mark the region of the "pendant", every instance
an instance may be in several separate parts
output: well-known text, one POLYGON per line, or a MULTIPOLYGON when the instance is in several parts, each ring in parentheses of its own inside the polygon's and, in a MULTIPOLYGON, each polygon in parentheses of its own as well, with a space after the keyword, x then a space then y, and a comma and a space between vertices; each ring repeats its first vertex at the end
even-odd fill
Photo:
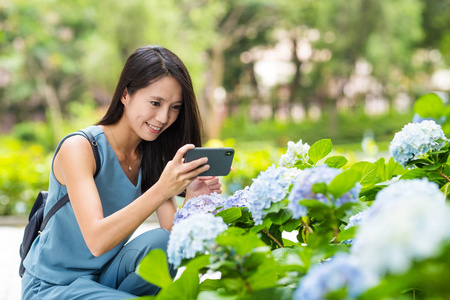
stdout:
POLYGON ((130 171, 132 171, 132 166, 130 164, 128 167, 129 172, 130 171))

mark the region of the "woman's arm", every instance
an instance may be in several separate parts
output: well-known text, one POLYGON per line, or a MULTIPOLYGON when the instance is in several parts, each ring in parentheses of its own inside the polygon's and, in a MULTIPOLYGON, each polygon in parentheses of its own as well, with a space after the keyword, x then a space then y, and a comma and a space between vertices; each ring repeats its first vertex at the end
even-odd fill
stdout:
POLYGON ((176 199, 177 198, 173 197, 163 203, 156 211, 157 217, 161 228, 171 231, 173 224, 174 219, 174 215, 177 210, 177 206, 176 199))
POLYGON ((73 209, 85 241, 89 249, 94 256, 99 256, 112 249, 133 233, 142 223, 166 201, 182 191, 194 180, 197 175, 209 168, 207 165, 195 170, 200 164, 206 164, 205 160, 198 160, 192 163, 183 164, 182 159, 185 152, 195 146, 186 145, 179 149, 173 160, 168 163, 159 180, 147 191, 127 206, 107 217, 103 217, 103 211, 99 195, 93 177, 95 170, 95 161, 90 144, 84 137, 74 136, 67 139, 62 145, 54 161, 54 172, 56 177, 61 183, 66 185, 73 209))

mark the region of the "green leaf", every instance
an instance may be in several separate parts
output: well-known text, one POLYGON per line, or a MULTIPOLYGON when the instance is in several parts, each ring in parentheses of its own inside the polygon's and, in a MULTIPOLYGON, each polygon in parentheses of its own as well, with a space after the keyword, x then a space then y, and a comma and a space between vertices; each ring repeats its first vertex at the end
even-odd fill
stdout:
POLYGON ((331 152, 332 148, 332 143, 330 139, 322 139, 315 143, 311 146, 308 152, 309 159, 315 164, 319 161, 325 157, 331 152))
POLYGON ((288 209, 282 209, 277 213, 272 213, 268 215, 274 224, 281 225, 288 221, 288 220, 292 218, 292 211, 288 209))
POLYGON ((445 181, 445 179, 437 172, 429 172, 428 171, 427 176, 430 181, 433 181, 437 183, 445 181))
MULTIPOLYGON (((360 181, 361 185, 365 187, 370 186, 376 183, 378 169, 380 166, 369 162, 363 161, 356 163, 349 169, 356 169, 360 171, 362 176, 360 181)), ((384 172, 384 162, 383 164, 383 174, 384 172)))
POLYGON ((434 163, 436 164, 432 164, 424 166, 423 167, 424 170, 433 171, 438 169, 444 165, 443 163, 434 163))
POLYGON ((351 239, 355 238, 354 237, 356 232, 357 226, 352 226, 352 227, 340 231, 337 238, 337 241, 340 242, 351 239))
POLYGON ((288 300, 293 299, 293 297, 294 289, 290 287, 273 287, 275 288, 271 288, 259 290, 254 292, 253 295, 253 300, 271 300, 275 299, 280 300, 288 300))
POLYGON ((210 261, 210 255, 203 254, 203 255, 198 256, 193 259, 189 260, 186 265, 186 268, 197 270, 203 269, 204 268, 209 265, 210 261))
POLYGON ((348 202, 343 204, 336 209, 336 214, 338 218, 342 218, 345 213, 346 212, 350 210, 355 206, 358 204, 355 202, 348 202))
POLYGON ((199 273, 195 270, 186 268, 179 278, 178 280, 174 281, 171 285, 164 289, 160 291, 157 297, 158 300, 192 300, 197 298, 199 291, 199 273))
POLYGON ((413 179, 426 177, 426 171, 422 169, 416 168, 417 169, 413 169, 407 172, 400 177, 400 179, 413 179))
POLYGON ((417 99, 414 105, 414 112, 418 114, 423 118, 433 118, 437 120, 441 117, 444 110, 444 104, 441 98, 437 94, 433 93, 429 93, 424 95, 417 99))
POLYGON ((160 287, 163 289, 172 284, 172 279, 170 275, 166 256, 165 252, 161 249, 154 249, 149 252, 141 261, 136 270, 137 274, 145 280, 152 284, 160 287))
POLYGON ((344 166, 349 161, 343 156, 331 156, 327 158, 324 163, 333 168, 340 168, 344 166))
POLYGON ((235 295, 223 295, 216 291, 203 291, 199 293, 197 300, 237 300, 239 296, 235 295))
POLYGON ((296 251, 292 248, 284 247, 286 248, 279 248, 272 251, 273 257, 274 257, 276 261, 284 261, 285 258, 290 254, 295 252, 296 251))
POLYGON ((269 228, 271 226, 272 222, 269 218, 265 218, 262 224, 253 226, 250 230, 251 233, 256 233, 260 231, 265 228, 269 228))
POLYGON ((387 163, 385 172, 386 178, 385 180, 389 180, 393 178, 393 176, 403 174, 405 171, 403 167, 395 161, 393 157, 391 157, 388 163, 387 163))
POLYGON ((327 192, 327 187, 326 183, 321 182, 314 184, 312 187, 312 191, 316 194, 326 194, 327 192))
POLYGON ((318 208, 327 209, 331 208, 328 205, 321 202, 317 200, 313 199, 309 200, 301 200, 300 199, 299 204, 304 206, 308 208, 318 208))
POLYGON ((328 190, 333 196, 336 199, 340 197, 354 187, 357 182, 361 179, 361 171, 354 169, 349 169, 337 175, 328 185, 328 190))
POLYGON ((440 190, 444 193, 446 197, 450 194, 450 182, 447 182, 440 190))
POLYGON ((221 285, 220 280, 214 279, 206 279, 200 284, 199 289, 200 291, 211 290, 216 290, 221 287, 221 285))
POLYGON ((377 168, 377 175, 380 179, 382 181, 387 181, 385 169, 386 169, 385 160, 384 158, 379 158, 374 164, 377 168))
POLYGON ((264 246, 264 244, 255 233, 246 233, 243 229, 235 227, 230 227, 216 238, 217 243, 223 246, 231 246, 235 248, 237 254, 244 255, 251 252, 253 248, 258 248, 256 247, 264 246))
POLYGON ((284 224, 283 225, 283 231, 291 232, 291 231, 295 230, 299 227, 301 223, 301 219, 292 219, 290 220, 284 224))
POLYGON ((264 210, 267 214, 272 213, 276 213, 280 211, 283 207, 286 207, 287 203, 288 202, 281 201, 279 202, 272 203, 270 208, 264 210))
POLYGON ((232 207, 221 211, 216 214, 215 216, 217 216, 222 217, 223 221, 227 224, 229 224, 234 221, 240 218, 242 215, 241 209, 236 207, 232 207))

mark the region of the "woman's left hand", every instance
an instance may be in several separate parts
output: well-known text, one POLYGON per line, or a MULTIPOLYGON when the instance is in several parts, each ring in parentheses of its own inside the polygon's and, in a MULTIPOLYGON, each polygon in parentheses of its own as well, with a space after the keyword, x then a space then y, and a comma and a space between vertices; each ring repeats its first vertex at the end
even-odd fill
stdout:
POLYGON ((202 176, 197 178, 190 184, 186 190, 186 199, 188 199, 202 195, 208 195, 214 193, 222 194, 221 186, 222 186, 218 177, 210 176, 202 176))

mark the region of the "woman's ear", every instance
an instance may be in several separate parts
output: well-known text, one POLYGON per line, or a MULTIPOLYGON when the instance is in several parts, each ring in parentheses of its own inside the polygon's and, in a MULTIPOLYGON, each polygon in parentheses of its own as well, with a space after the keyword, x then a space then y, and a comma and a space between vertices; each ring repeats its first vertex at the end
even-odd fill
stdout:
POLYGON ((125 106, 129 103, 130 99, 130 96, 126 87, 123 92, 121 97, 121 101, 124 105, 125 106))

